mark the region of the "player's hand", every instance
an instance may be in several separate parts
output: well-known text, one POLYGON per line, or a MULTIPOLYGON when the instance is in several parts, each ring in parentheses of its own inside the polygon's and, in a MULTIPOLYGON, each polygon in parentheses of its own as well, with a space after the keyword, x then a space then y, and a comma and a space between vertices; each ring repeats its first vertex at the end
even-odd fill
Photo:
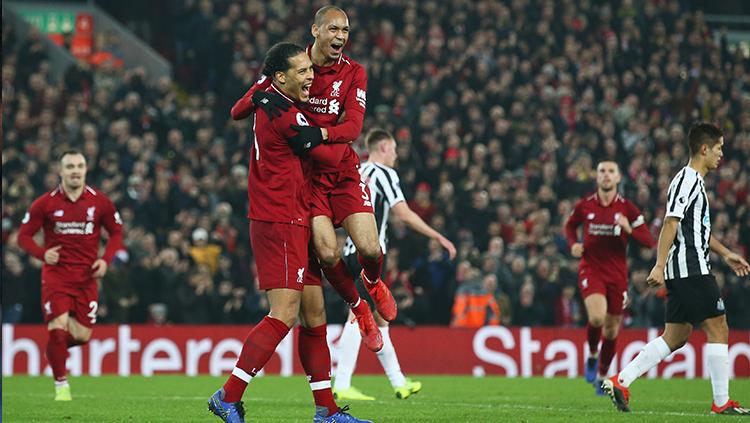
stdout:
POLYGON ((628 219, 625 215, 621 214, 618 214, 618 217, 616 221, 616 224, 622 228, 627 234, 631 234, 632 232, 632 228, 628 219))
POLYGON ((61 247, 61 246, 57 245, 59 246, 52 247, 46 250, 44 254, 44 260, 46 264, 50 265, 54 265, 58 263, 59 259, 59 251, 61 247))
POLYGON ((280 117, 282 115, 282 111, 287 111, 291 108, 290 104, 279 95, 275 93, 262 91, 256 91, 251 98, 254 105, 261 108, 266 113, 270 120, 272 120, 276 117, 280 117))
POLYGON ((583 244, 581 243, 574 243, 571 248, 571 255, 574 257, 578 258, 582 257, 584 250, 583 244))
POLYGON ((746 276, 750 274, 750 266, 746 260, 741 256, 731 251, 730 253, 723 257, 726 264, 730 266, 736 275, 742 277, 746 276))
POLYGON ((452 261, 456 256, 457 252, 456 248, 452 242, 446 238, 445 237, 441 237, 437 240, 443 248, 449 253, 449 257, 452 261))
POLYGON ((98 259, 92 264, 91 269, 95 270, 91 277, 98 279, 101 278, 106 274, 108 266, 105 260, 101 259, 98 259))
POLYGON ((655 265, 652 269, 646 280, 648 285, 652 287, 660 287, 665 284, 664 275, 664 266, 655 265))
POLYGON ((296 156, 301 156, 317 146, 323 142, 323 138, 321 128, 308 126, 290 125, 291 128, 299 133, 288 140, 288 143, 296 156))

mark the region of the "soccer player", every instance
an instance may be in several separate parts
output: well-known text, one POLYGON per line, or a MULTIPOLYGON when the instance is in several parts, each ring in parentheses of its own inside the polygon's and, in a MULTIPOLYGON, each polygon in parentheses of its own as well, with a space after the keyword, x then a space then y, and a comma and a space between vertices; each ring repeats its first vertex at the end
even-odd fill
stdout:
POLYGON ((597 167, 597 188, 596 192, 578 201, 565 227, 566 236, 573 256, 581 259, 579 267, 579 286, 588 316, 587 331, 589 354, 585 371, 586 381, 594 384, 598 395, 604 395, 600 383, 605 377, 615 353, 616 341, 622 321, 622 314, 627 304, 628 277, 626 251, 629 236, 644 246, 651 249, 656 242, 645 224, 644 219, 637 207, 618 193, 618 187, 621 177, 619 166, 614 161, 601 161, 597 167), (583 242, 579 242, 578 229, 583 224, 583 242), (599 352, 600 339, 602 346, 599 352))
MULTIPOLYGON (((336 152, 337 163, 316 163, 314 168, 312 204, 312 234, 314 250, 318 260, 312 254, 305 277, 313 279, 315 284, 320 277, 321 267, 329 282, 349 305, 355 315, 366 346, 373 351, 381 350, 383 341, 367 302, 361 300, 352 276, 341 259, 334 227, 343 226, 357 247, 358 259, 362 265, 362 278, 381 316, 389 321, 396 317, 397 307, 392 295, 380 278, 382 266, 383 254, 380 247, 370 194, 367 185, 360 181, 358 156, 350 145, 360 134, 365 113, 367 76, 363 66, 342 53, 348 40, 350 27, 347 15, 337 6, 324 6, 316 12, 311 31, 315 41, 306 50, 314 65, 315 78, 310 89, 310 100, 304 108, 313 126, 294 125, 299 140, 323 142, 336 152)), ((262 78, 232 107, 232 117, 236 120, 248 117, 258 105, 272 118, 278 115, 286 106, 275 93, 266 90, 270 82, 262 78)))
POLYGON ((701 327, 707 335, 707 343, 704 349, 713 392, 712 414, 737 415, 750 416, 750 411, 729 398, 728 328, 723 301, 714 277, 710 272, 709 249, 722 256, 726 264, 740 277, 750 275, 750 264, 741 256, 731 251, 712 235, 708 199, 703 178, 708 172, 717 168, 722 157, 723 135, 719 128, 709 123, 700 122, 693 125, 688 134, 689 162, 673 179, 669 187, 666 212, 658 243, 656 263, 646 280, 651 287, 662 287, 666 282, 667 300, 664 333, 648 343, 635 358, 618 374, 604 381, 603 386, 620 412, 629 412, 629 387, 639 377, 686 343, 695 325, 701 327))
MULTIPOLYGON (((365 422, 350 415, 336 405, 331 389, 330 376, 330 354, 326 340, 326 324, 322 286, 304 279, 310 234, 309 169, 312 161, 299 159, 295 154, 303 149, 291 139, 296 132, 290 126, 294 124, 302 126, 309 123, 297 105, 308 101, 314 76, 310 59, 302 48, 291 43, 278 43, 269 50, 264 61, 263 74, 274 82, 266 89, 276 93, 288 103, 288 110, 272 121, 264 114, 256 114, 254 142, 250 151, 251 156, 248 189, 251 244, 257 266, 259 287, 267 292, 271 312, 249 332, 237 362, 228 380, 208 401, 209 410, 226 422, 236 423, 244 422, 244 410, 241 398, 248 384, 263 367, 299 317, 301 322, 298 349, 301 362, 307 375, 316 405, 313 422, 365 422)), ((314 161, 320 154, 312 141, 306 148, 314 161)), ((325 156, 326 150, 319 150, 325 156)))
MULTIPOLYGON (((439 242, 441 246, 447 250, 451 259, 455 258, 456 249, 452 242, 431 227, 420 217, 410 209, 401 190, 398 174, 393 168, 397 158, 396 141, 390 133, 381 129, 373 129, 366 134, 365 144, 369 152, 369 160, 360 167, 361 181, 367 184, 371 193, 379 229, 379 243, 383 252, 387 252, 387 226, 390 212, 418 232, 439 242)), ((340 351, 334 386, 335 399, 343 400, 375 400, 372 396, 365 395, 358 389, 351 385, 351 380, 356 364, 361 341, 360 333, 352 323, 346 323, 339 341, 340 351)), ((377 352, 377 356, 395 392, 397 398, 404 399, 421 390, 422 383, 405 378, 401 370, 397 356, 389 334, 389 323, 376 312, 375 318, 383 339, 383 348, 377 352)), ((356 252, 356 247, 351 238, 347 238, 344 248, 344 260, 352 274, 358 274, 361 269, 356 252)))
POLYGON ((59 161, 61 182, 57 188, 37 198, 25 214, 18 236, 19 245, 29 254, 43 261, 42 272, 41 304, 48 331, 46 356, 53 373, 56 401, 70 401, 72 397, 67 377, 66 363, 69 348, 87 343, 91 337, 93 326, 97 319, 98 301, 98 280, 106 274, 108 266, 117 252, 124 249, 122 242, 122 220, 111 200, 102 192, 86 185, 87 162, 83 154, 75 149, 62 153, 59 161), (106 229, 109 237, 103 256, 98 257, 102 226, 106 229), (44 246, 38 245, 32 236, 43 227, 44 246))

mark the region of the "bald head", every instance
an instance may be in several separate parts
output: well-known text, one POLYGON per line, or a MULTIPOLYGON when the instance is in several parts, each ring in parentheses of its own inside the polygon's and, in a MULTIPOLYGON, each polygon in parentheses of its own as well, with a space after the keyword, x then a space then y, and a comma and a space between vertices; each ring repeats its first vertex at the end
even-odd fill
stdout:
POLYGON ((327 15, 334 12, 342 14, 346 16, 345 12, 340 8, 336 6, 331 5, 327 5, 320 8, 316 13, 314 19, 314 25, 319 26, 317 27, 322 27, 327 20, 328 16, 327 15))

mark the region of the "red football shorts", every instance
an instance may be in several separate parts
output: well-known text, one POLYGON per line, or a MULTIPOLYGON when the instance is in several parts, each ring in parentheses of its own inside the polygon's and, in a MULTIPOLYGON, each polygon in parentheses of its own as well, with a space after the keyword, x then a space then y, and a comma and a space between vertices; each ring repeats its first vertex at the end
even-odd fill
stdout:
POLYGON ((56 280, 52 281, 42 279, 41 296, 42 313, 46 323, 67 312, 72 317, 83 326, 90 328, 95 324, 97 318, 98 302, 98 285, 95 278, 83 283, 69 283, 56 280))
POLYGON ((361 179, 357 167, 353 166, 337 173, 322 173, 313 175, 311 199, 311 217, 324 215, 330 218, 335 227, 339 227, 343 221, 349 216, 356 213, 374 213, 369 188, 361 179))
POLYGON ((304 286, 304 275, 308 260, 308 246, 310 239, 310 229, 304 226, 282 223, 258 221, 250 221, 250 240, 258 272, 259 288, 265 290, 284 288, 302 290, 304 286))
POLYGON ((625 309, 627 298, 627 290, 628 286, 627 279, 623 280, 618 280, 601 276, 602 272, 596 272, 589 269, 579 269, 579 289, 584 299, 593 294, 600 294, 605 296, 607 304, 607 313, 614 315, 621 315, 625 309))

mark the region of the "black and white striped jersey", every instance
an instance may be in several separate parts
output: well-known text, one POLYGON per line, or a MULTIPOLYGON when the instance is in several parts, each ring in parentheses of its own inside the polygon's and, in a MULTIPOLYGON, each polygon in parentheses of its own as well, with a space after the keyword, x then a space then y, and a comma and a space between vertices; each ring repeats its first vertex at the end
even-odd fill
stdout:
POLYGON ((689 166, 685 166, 673 179, 669 187, 666 213, 665 216, 678 218, 680 222, 674 242, 669 251, 665 271, 665 278, 669 280, 685 278, 700 275, 708 275, 711 267, 709 261, 709 245, 711 225, 708 199, 703 178, 698 172, 689 166))
MULTIPOLYGON (((368 161, 361 165, 359 169, 362 181, 368 185, 370 191, 378 230, 379 242, 384 255, 387 250, 387 227, 390 209, 399 202, 406 201, 400 187, 400 181, 397 172, 393 169, 382 164, 368 161)), ((350 236, 344 244, 343 253, 346 256, 356 253, 356 248, 350 236)))

